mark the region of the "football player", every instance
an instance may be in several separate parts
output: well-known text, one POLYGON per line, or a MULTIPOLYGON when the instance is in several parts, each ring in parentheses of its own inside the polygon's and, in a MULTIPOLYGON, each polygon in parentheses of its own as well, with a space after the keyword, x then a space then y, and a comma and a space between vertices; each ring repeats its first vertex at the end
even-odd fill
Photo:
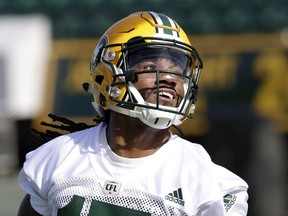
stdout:
POLYGON ((166 15, 149 11, 134 13, 112 25, 101 37, 92 57, 90 70, 91 82, 84 84, 84 88, 94 96, 93 106, 102 122, 94 127, 60 136, 46 143, 37 149, 27 154, 27 158, 19 177, 19 186, 28 193, 19 210, 19 215, 98 215, 102 216, 115 215, 119 216, 170 215, 190 215, 205 216, 246 215, 248 206, 247 202, 248 196, 246 182, 228 170, 212 162, 208 154, 201 145, 189 142, 171 132, 170 127, 179 125, 187 118, 191 118, 194 112, 200 74, 202 67, 202 62, 196 49, 192 47, 185 33, 175 21, 166 15))

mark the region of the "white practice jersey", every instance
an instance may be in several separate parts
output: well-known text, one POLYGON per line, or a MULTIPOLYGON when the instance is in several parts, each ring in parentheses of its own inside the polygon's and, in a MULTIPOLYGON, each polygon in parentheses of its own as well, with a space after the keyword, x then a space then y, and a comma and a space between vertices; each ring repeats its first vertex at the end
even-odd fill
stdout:
POLYGON ((99 124, 101 125, 81 131, 58 137, 26 155, 27 159, 19 176, 19 186, 31 196, 31 206, 42 215, 72 216, 76 215, 87 216, 140 216, 150 215, 165 216, 169 215, 212 216, 243 216, 247 214, 247 184, 240 178, 226 169, 213 163, 208 154, 201 145, 195 144, 171 134, 170 140, 153 155, 141 158, 124 158, 117 155, 108 147, 106 136, 106 123, 99 124))

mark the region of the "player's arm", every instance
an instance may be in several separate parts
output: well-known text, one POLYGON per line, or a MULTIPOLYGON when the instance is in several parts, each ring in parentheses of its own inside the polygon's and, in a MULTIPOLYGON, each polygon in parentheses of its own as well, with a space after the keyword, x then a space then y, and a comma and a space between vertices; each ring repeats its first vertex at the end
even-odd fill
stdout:
POLYGON ((30 203, 30 195, 26 194, 21 203, 19 208, 17 216, 41 216, 40 214, 35 211, 32 207, 30 203))

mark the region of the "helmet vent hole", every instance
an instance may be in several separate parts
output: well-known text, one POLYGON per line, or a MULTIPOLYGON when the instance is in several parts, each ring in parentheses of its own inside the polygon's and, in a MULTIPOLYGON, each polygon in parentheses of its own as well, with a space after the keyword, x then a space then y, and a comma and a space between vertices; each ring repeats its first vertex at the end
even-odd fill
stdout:
POLYGON ((104 76, 102 75, 97 75, 95 78, 95 82, 101 85, 104 79, 104 76))
POLYGON ((156 118, 154 122, 155 126, 159 120, 159 118, 156 118))
POLYGON ((128 33, 136 29, 134 28, 132 28, 126 31, 122 31, 121 33, 128 33))
POLYGON ((172 120, 169 120, 166 126, 170 126, 169 125, 171 121, 172 120))

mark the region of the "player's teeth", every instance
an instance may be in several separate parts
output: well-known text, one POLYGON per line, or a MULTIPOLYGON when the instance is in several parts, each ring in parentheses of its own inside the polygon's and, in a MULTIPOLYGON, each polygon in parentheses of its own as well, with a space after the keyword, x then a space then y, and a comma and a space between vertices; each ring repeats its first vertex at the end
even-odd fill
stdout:
POLYGON ((160 92, 159 95, 161 96, 165 96, 171 98, 169 99, 173 99, 173 95, 171 93, 167 92, 160 92))

